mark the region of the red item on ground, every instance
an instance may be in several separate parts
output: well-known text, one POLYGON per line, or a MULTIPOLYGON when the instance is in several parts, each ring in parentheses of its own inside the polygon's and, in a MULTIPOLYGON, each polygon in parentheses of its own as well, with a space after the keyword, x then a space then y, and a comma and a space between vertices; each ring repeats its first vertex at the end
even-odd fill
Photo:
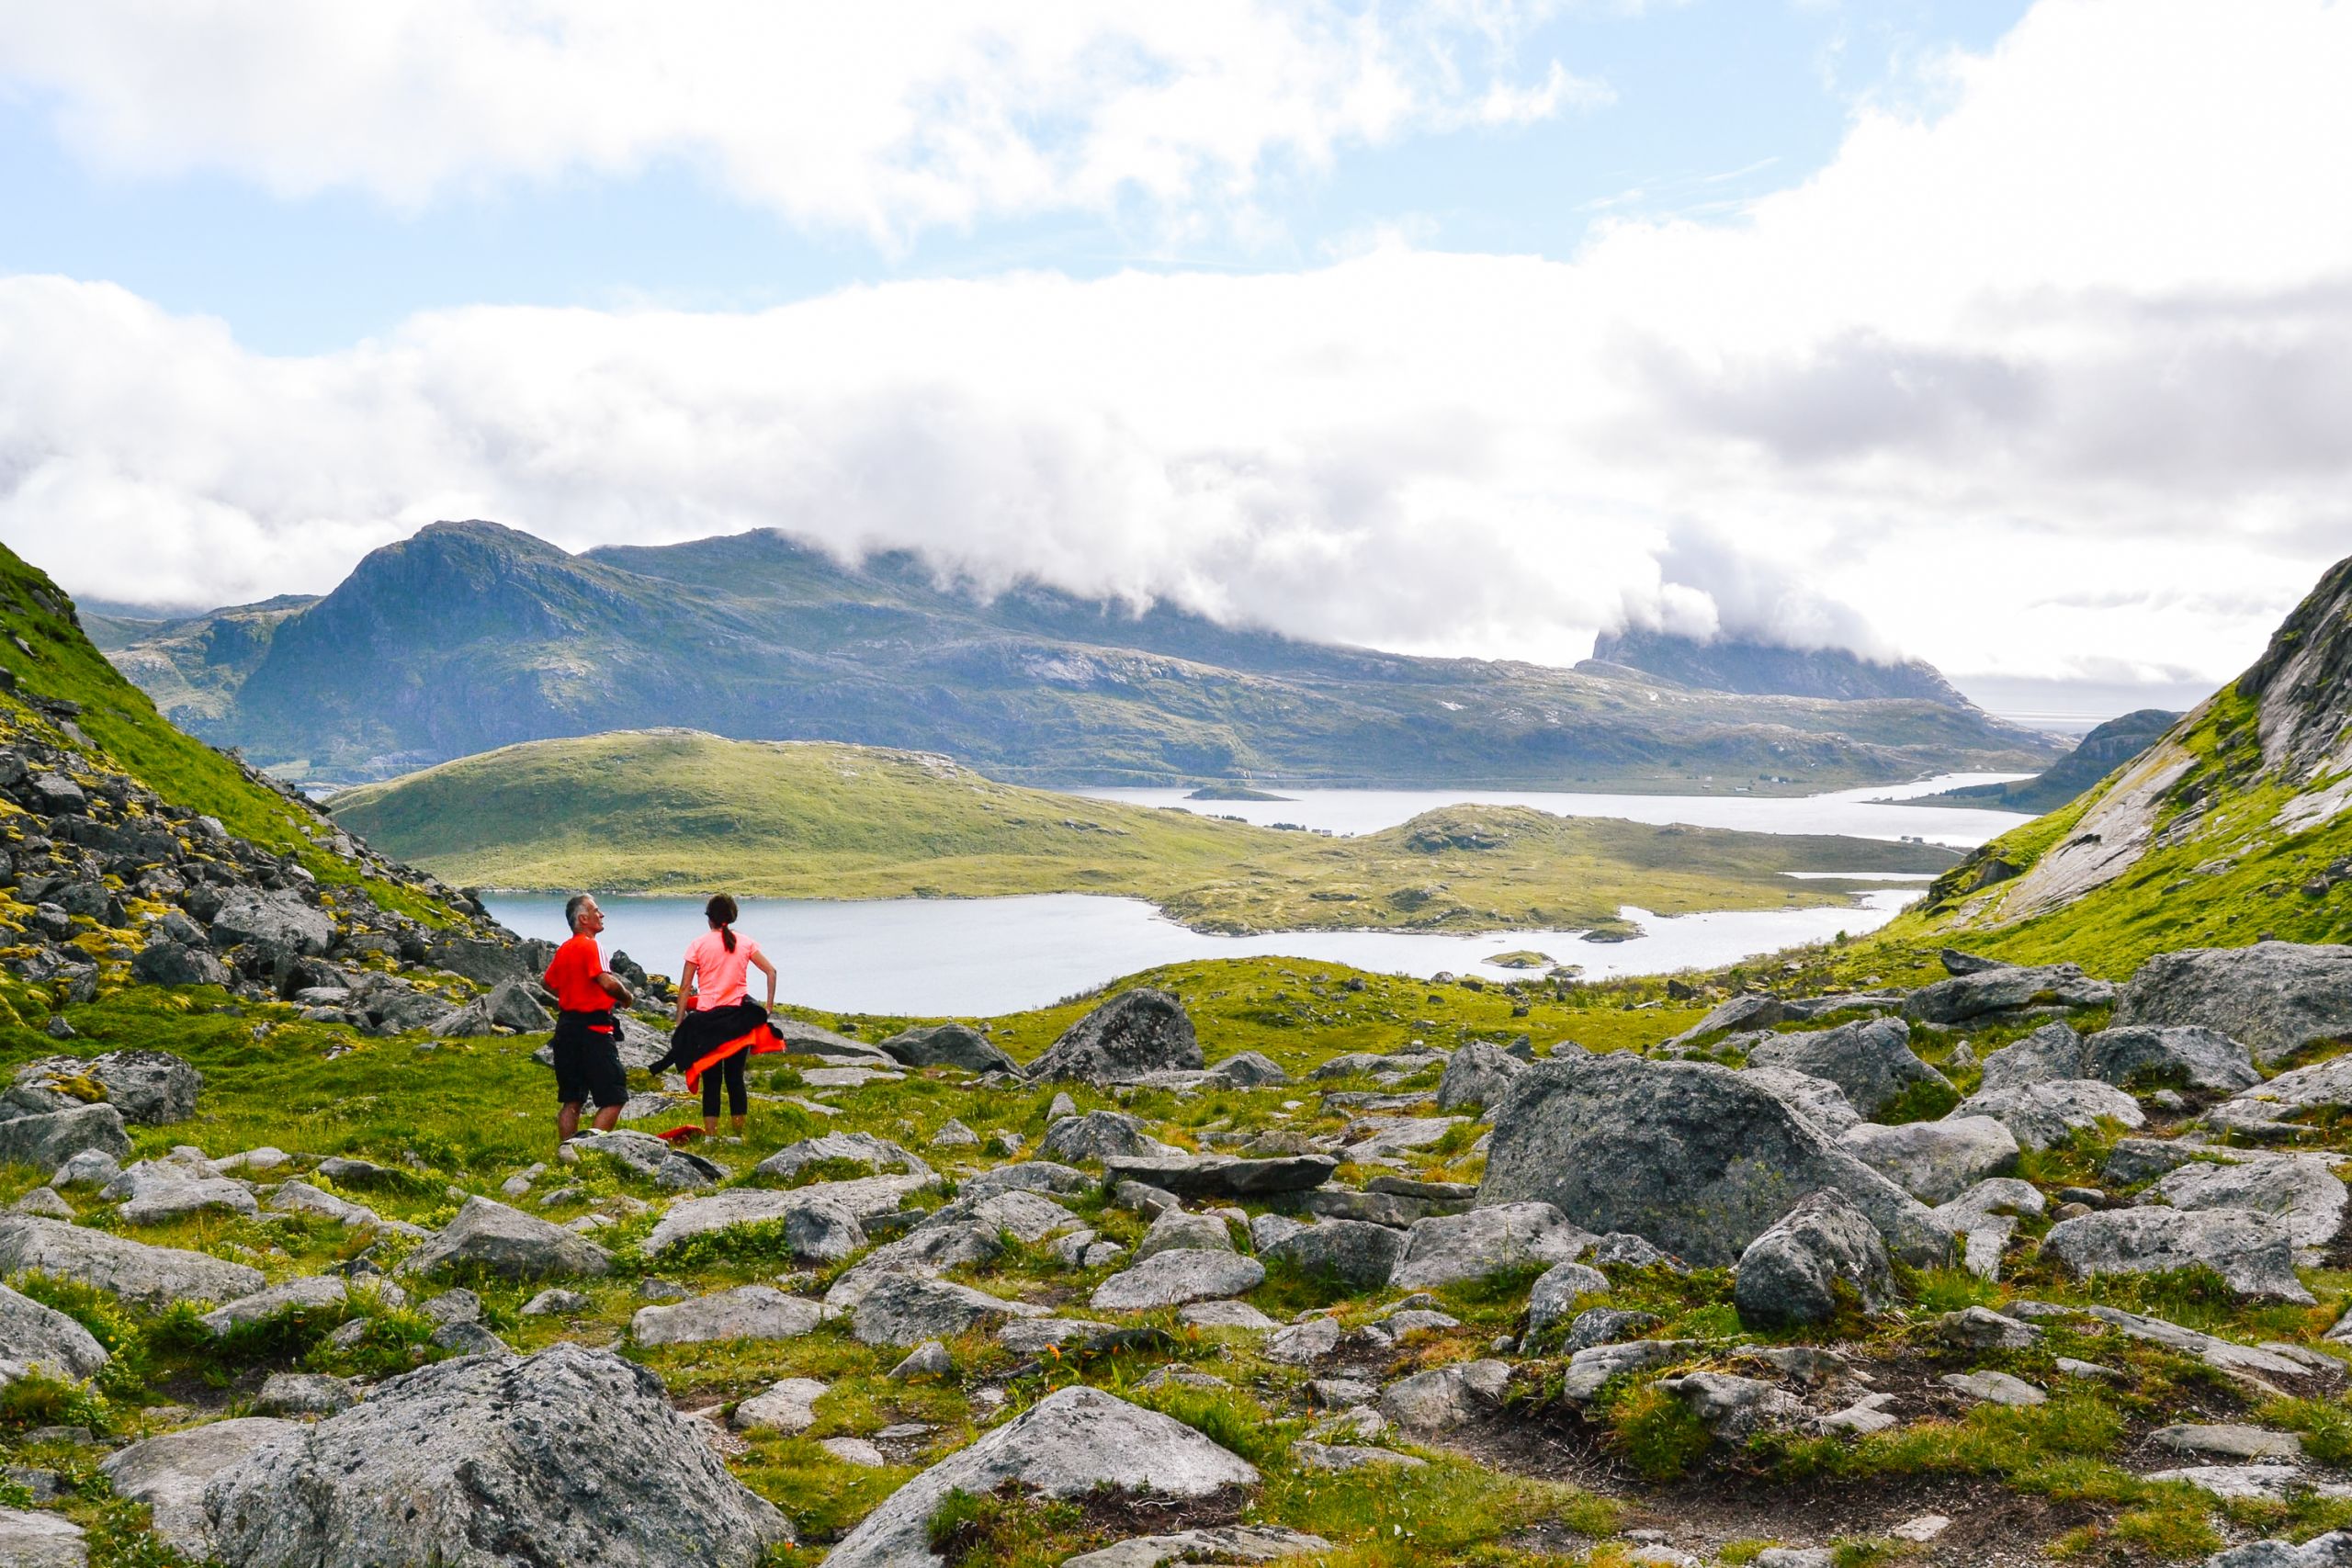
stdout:
POLYGON ((672 1128, 654 1135, 665 1142, 674 1144, 683 1143, 704 1135, 703 1128, 689 1124, 672 1128))

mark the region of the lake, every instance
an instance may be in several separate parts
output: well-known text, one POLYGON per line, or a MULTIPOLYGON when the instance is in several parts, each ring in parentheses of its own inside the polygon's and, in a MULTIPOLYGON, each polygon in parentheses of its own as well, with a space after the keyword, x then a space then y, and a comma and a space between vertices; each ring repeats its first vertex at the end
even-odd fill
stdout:
MULTIPOLYGON (((1426 976, 1442 970, 1506 978, 1516 973, 1485 962, 1502 953, 1532 949, 1597 977, 1722 965, 1792 945, 1876 929, 1909 901, 1926 877, 1856 877, 1890 884, 1837 908, 1712 912, 1667 919, 1627 908, 1644 934, 1623 943, 1587 943, 1577 931, 1505 931, 1472 935, 1379 931, 1317 931, 1231 937, 1191 931, 1136 899, 1070 894, 980 899, 743 900, 740 929, 756 937, 779 964, 783 998, 820 1010, 981 1017, 1042 1006, 1154 965, 1212 957, 1281 956, 1333 961, 1373 971, 1426 976)), ((1374 831, 1441 805, 1467 802, 1522 805, 1565 816, 1598 816, 1773 832, 1923 840, 1970 848, 2030 819, 2012 813, 1876 804, 2008 775, 1954 775, 1806 797, 1630 795, 1511 791, 1298 791, 1283 802, 1184 802, 1175 790, 1081 791, 1101 797, 1351 833, 1374 831)), ((655 971, 674 974, 685 946, 705 930, 698 898, 607 896, 607 951, 625 951, 655 971)), ((496 918, 522 934, 558 940, 565 934, 560 897, 496 894, 484 899, 496 918)))

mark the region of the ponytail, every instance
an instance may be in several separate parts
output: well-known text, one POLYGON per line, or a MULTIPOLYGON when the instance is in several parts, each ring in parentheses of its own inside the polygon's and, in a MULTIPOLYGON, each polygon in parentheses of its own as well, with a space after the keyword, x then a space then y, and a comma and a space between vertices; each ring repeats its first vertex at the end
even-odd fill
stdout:
POLYGON ((706 907, 706 917, 711 927, 721 934, 726 951, 731 954, 736 951, 738 939, 731 928, 740 912, 733 897, 720 893, 710 898, 706 907))

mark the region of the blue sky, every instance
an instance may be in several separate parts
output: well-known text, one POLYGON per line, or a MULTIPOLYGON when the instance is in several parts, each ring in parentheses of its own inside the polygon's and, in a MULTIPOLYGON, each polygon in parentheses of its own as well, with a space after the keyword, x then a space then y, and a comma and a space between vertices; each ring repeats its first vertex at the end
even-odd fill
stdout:
POLYGON ((921 231, 892 245, 836 225, 801 223, 741 198, 685 159, 670 157, 634 175, 510 176, 412 209, 351 186, 286 199, 233 169, 130 174, 97 166, 60 140, 56 90, 20 81, 0 107, 0 270, 115 282, 172 311, 221 317, 246 346, 269 354, 322 353, 389 330, 417 310, 482 304, 621 306, 655 302, 695 310, 762 309, 856 283, 1046 269, 1087 278, 1126 268, 1276 271, 1321 265, 1390 230, 1434 249, 1568 257, 1598 220, 1677 214, 1728 219, 1745 201, 1802 180, 1834 155, 1858 101, 1920 96, 1919 65, 1950 49, 1985 49, 2025 10, 2018 0, 1821 4, 1699 0, 1688 5, 1572 6, 1518 42, 1521 62, 1557 60, 1577 76, 1606 85, 1611 100, 1518 128, 1444 130, 1343 148, 1327 167, 1275 163, 1261 197, 1266 228, 1172 237, 1151 204, 1130 199, 1120 211, 1009 215, 921 231))
POLYGON ((491 516, 574 549, 775 526, 844 554, 904 547, 984 585, 1018 577, 1399 650, 1572 661, 1617 625, 1923 656, 2007 707, 2174 704, 2236 672, 2352 536, 2352 6, 2324 0, 867 0, 853 9, 725 0, 211 1, 0 1, 0 536, 84 595, 187 607, 332 588, 364 554, 440 517, 491 516))

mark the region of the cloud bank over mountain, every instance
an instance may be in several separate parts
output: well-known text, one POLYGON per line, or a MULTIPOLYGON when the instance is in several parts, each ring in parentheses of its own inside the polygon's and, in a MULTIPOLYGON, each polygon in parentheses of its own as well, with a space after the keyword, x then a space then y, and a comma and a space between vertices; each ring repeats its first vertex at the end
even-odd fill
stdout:
MULTIPOLYGON (((577 548, 776 525, 845 553, 905 544, 985 582, 1032 573, 1083 592, 1159 597, 1295 633, 1404 649, 1575 660, 1598 628, 1628 624, 1925 656, 1949 671, 2128 680, 2220 677, 2236 670, 2352 531, 2352 220, 2341 154, 2352 136, 2352 7, 2285 0, 2241 7, 2047 0, 1990 53, 1946 61, 1928 103, 1865 107, 1829 167, 1726 223, 1624 222, 1566 262, 1385 247, 1306 273, 899 281, 749 313, 479 307, 419 314, 385 337, 317 357, 275 357, 100 282, 0 278, 0 533, 84 592, 186 603, 330 586, 364 550, 440 517, 492 516, 577 548)), ((291 147, 301 116, 271 97, 242 132, 208 126, 188 152, 291 182, 358 181, 422 198, 470 166, 425 146, 398 167, 291 147)), ((961 194, 868 213, 816 177, 776 174, 806 212, 851 225, 942 220, 998 187, 949 165, 933 172, 961 194)), ((55 69, 92 144, 129 162, 165 155, 107 82, 55 69)), ((1490 84, 1480 73, 1410 113, 1471 112, 1490 84)), ((490 139, 502 169, 541 164, 490 139)))

